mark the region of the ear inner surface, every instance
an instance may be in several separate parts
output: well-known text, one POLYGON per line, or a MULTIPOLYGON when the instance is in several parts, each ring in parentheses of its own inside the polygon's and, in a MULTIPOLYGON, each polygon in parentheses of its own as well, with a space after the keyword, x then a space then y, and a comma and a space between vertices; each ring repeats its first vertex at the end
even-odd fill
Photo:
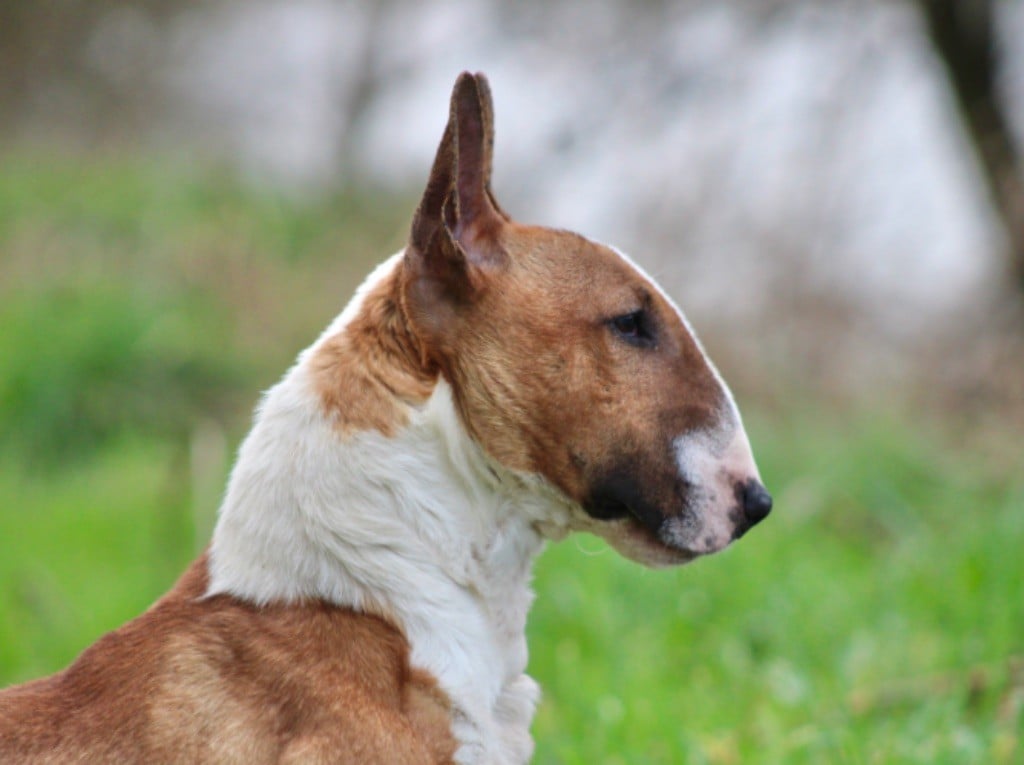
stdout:
POLYGON ((491 177, 493 169, 493 153, 495 130, 493 100, 488 80, 481 72, 475 75, 483 119, 486 157, 486 174, 484 179, 486 192, 494 211, 507 221, 511 220, 510 216, 503 210, 496 200, 491 188, 491 177))
POLYGON ((503 221, 492 205, 488 187, 491 170, 491 147, 494 137, 488 134, 489 120, 485 115, 486 111, 476 77, 464 73, 458 79, 452 94, 450 122, 455 125, 456 158, 455 164, 456 224, 452 230, 456 239, 465 246, 472 245, 476 239, 493 238, 494 228, 503 221))

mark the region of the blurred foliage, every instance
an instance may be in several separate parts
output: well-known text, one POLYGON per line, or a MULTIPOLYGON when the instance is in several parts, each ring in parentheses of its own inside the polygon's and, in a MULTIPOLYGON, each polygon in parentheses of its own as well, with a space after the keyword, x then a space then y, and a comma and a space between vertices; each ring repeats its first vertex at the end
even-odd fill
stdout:
POLYGON ((383 226, 394 224, 393 203, 342 197, 312 204, 248 190, 229 177, 196 174, 166 165, 107 160, 65 162, 16 155, 0 160, 0 450, 21 455, 34 464, 50 464, 94 449, 129 430, 182 443, 200 419, 231 422, 286 360, 279 356, 266 357, 267 341, 289 340, 292 353, 339 309, 357 274, 368 266, 368 241, 384 241, 383 226), (323 268, 323 278, 309 277, 312 261, 323 268), (338 259, 335 244, 346 238, 346 252, 338 259))
POLYGON ((180 438, 187 434, 199 413, 212 414, 243 379, 243 365, 218 350, 228 345, 226 326, 211 307, 198 301, 170 307, 105 285, 82 285, 11 296, 0 305, 0 432, 4 447, 22 449, 33 462, 53 462, 94 449, 127 429, 139 429, 147 435, 180 438))
POLYGON ((137 0, 129 4, 112 0, 40 0, 36 2, 0 2, 0 113, 6 118, 0 122, 0 133, 22 129, 27 136, 49 121, 50 129, 80 141, 128 132, 139 124, 155 125, 161 114, 156 113, 157 74, 170 43, 157 33, 190 5, 179 0, 137 0))

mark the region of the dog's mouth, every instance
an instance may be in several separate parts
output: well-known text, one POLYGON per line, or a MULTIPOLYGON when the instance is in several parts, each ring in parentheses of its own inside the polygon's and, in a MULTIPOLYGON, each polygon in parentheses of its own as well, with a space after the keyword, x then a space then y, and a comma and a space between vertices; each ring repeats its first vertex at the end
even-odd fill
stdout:
POLYGON ((663 566, 680 565, 697 557, 702 553, 670 544, 663 539, 661 532, 665 518, 650 507, 644 507, 643 512, 639 512, 620 498, 604 495, 600 500, 586 504, 585 510, 590 520, 583 529, 602 538, 621 554, 628 558, 649 566, 663 566))
POLYGON ((628 505, 621 499, 611 494, 598 494, 584 504, 584 508, 589 515, 597 520, 612 521, 627 518, 635 518, 628 505))
POLYGON ((662 540, 659 534, 653 532, 645 525, 631 517, 623 517, 615 520, 593 522, 587 530, 604 539, 608 544, 625 557, 650 567, 660 567, 680 565, 699 557, 700 553, 671 545, 662 540))
POLYGON ((652 537, 657 538, 666 517, 661 511, 640 489, 635 477, 628 473, 613 473, 593 490, 583 506, 588 515, 599 521, 612 521, 629 520, 648 531, 652 537))

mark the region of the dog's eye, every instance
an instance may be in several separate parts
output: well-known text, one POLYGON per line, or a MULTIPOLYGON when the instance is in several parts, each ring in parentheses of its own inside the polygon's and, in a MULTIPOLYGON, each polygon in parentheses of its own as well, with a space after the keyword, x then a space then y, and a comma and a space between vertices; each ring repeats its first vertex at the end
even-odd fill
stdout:
POLYGON ((619 334, 625 337, 639 337, 641 332, 640 312, 635 312, 613 318, 611 321, 614 328, 619 334))
POLYGON ((609 320, 609 324, 612 329, 619 337, 633 345, 648 347, 653 344, 653 338, 645 311, 641 310, 617 316, 609 320))

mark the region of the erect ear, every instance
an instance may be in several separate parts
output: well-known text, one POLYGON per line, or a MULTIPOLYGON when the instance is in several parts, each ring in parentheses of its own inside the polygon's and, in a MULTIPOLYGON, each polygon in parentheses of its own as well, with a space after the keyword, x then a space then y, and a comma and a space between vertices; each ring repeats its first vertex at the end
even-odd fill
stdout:
MULTIPOLYGON (((468 302, 485 287, 488 272, 503 265, 506 257, 499 244, 499 233, 507 218, 494 202, 490 189, 491 163, 493 140, 493 108, 488 84, 483 75, 464 72, 457 79, 451 97, 449 119, 434 161, 424 194, 414 216, 406 259, 413 276, 411 300, 421 303, 443 301, 456 304, 468 302)), ((419 305, 421 315, 439 310, 437 306, 419 305)))

